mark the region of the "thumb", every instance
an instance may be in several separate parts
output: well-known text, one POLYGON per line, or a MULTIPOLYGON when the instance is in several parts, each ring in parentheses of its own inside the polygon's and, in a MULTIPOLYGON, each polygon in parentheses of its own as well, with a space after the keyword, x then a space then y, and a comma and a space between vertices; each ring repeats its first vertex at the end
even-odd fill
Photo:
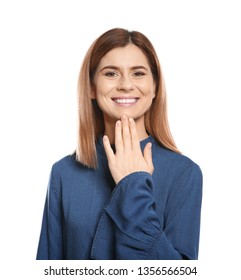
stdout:
POLYGON ((143 155, 146 162, 147 163, 150 174, 152 174, 154 170, 154 167, 152 159, 152 143, 148 142, 150 143, 147 143, 144 149, 143 155))

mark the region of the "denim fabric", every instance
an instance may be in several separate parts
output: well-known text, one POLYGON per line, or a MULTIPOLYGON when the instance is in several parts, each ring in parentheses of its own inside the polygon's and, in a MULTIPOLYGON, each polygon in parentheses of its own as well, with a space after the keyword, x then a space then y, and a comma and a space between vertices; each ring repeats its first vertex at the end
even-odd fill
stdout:
POLYGON ((125 177, 116 186, 111 176, 101 137, 97 144, 98 166, 96 170, 88 168, 75 161, 75 155, 67 156, 53 165, 50 176, 44 211, 41 231, 37 255, 37 259, 67 259, 71 260, 86 259, 160 259, 164 260, 197 259, 198 254, 202 192, 202 174, 199 166, 187 157, 168 150, 161 146, 150 136, 140 143, 143 150, 147 142, 152 142, 153 161, 155 169, 152 176, 145 172, 135 172, 125 177))

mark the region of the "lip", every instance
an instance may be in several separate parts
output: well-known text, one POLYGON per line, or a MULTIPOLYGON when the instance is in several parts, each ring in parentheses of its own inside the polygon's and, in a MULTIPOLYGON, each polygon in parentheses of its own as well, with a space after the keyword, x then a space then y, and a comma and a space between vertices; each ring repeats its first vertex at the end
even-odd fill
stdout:
POLYGON ((126 97, 117 97, 111 98, 114 103, 118 106, 122 106, 127 107, 135 105, 138 102, 139 98, 140 97, 136 97, 130 96, 129 97, 125 96, 126 97))

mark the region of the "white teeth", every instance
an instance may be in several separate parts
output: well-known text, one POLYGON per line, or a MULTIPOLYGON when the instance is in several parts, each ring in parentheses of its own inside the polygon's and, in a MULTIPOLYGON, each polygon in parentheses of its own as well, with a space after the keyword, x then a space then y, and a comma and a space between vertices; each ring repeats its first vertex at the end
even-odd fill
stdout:
POLYGON ((115 102, 121 104, 128 104, 137 102, 137 98, 131 98, 129 99, 114 99, 115 102))

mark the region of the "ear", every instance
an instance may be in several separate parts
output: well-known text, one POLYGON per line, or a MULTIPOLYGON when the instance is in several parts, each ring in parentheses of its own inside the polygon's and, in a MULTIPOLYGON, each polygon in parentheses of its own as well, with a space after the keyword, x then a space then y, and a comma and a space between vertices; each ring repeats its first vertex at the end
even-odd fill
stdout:
POLYGON ((156 94, 156 84, 154 82, 153 91, 153 100, 155 98, 156 94))
POLYGON ((96 92, 94 87, 92 87, 90 95, 91 99, 96 99, 96 92))

